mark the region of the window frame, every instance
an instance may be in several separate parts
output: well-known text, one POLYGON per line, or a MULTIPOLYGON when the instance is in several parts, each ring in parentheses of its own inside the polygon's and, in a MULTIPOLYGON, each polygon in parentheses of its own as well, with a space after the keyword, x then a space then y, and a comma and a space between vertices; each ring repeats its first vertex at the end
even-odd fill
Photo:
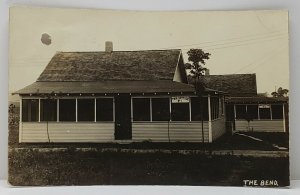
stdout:
POLYGON ((48 122, 57 122, 59 118, 58 114, 59 114, 58 106, 59 102, 58 98, 49 98, 51 99, 45 98, 39 98, 39 122, 47 122, 47 120, 40 120, 42 119, 42 115, 43 113, 41 111, 41 102, 44 100, 55 100, 56 102, 56 119, 54 120, 49 121, 48 119, 48 122))
POLYGON ((21 104, 20 102, 20 109, 21 107, 20 114, 20 120, 22 123, 25 122, 25 123, 28 122, 34 122, 32 123, 40 122, 40 98, 36 97, 22 97, 20 100, 21 104), (23 100, 36 100, 38 101, 37 110, 38 108, 37 113, 37 120, 33 121, 32 120, 30 121, 27 120, 27 121, 23 121, 24 117, 23 111, 24 113, 23 105, 24 107, 23 100))
MULTIPOLYGON (((271 104, 273 103, 261 104, 258 103, 254 104, 234 104, 235 120, 244 120, 242 119, 237 119, 236 116, 236 106, 241 105, 246 106, 246 112, 247 114, 248 106, 254 106, 254 105, 258 107, 257 111, 258 111, 257 119, 252 119, 255 120, 284 120, 284 116, 283 115, 282 119, 273 119, 273 113, 272 106, 276 105, 278 106, 282 106, 284 105, 279 103, 271 104), (270 118, 268 119, 262 119, 261 116, 259 105, 268 105, 271 107, 269 108, 270 114, 270 118)), ((284 113, 284 109, 282 109, 283 111, 284 113)))
MULTIPOLYGON (((202 109, 204 110, 202 111, 207 111, 207 113, 204 112, 203 114, 203 121, 207 122, 210 121, 211 115, 211 109, 209 103, 210 105, 210 97, 208 96, 204 96, 200 97, 196 96, 190 96, 190 111, 191 115, 190 120, 192 122, 201 122, 202 120, 202 119, 196 120, 193 119, 192 108, 193 110, 192 103, 192 99, 195 98, 202 98, 200 99, 206 98, 205 99, 203 106, 205 105, 205 110, 203 109, 204 107, 202 109)), ((201 102, 203 100, 200 100, 200 101, 201 102)), ((200 107, 201 108, 201 104, 200 107)))
POLYGON ((93 98, 83 97, 81 98, 76 98, 76 122, 84 122, 86 123, 91 122, 95 122, 95 114, 96 116, 95 108, 96 104, 95 106, 95 99, 97 98, 93 98), (78 110, 79 106, 78 107, 79 103, 80 100, 93 100, 93 113, 94 117, 93 115, 93 120, 79 120, 79 114, 78 110))
POLYGON ((271 108, 272 120, 280 120, 284 120, 284 104, 271 104, 271 108), (272 106, 280 106, 281 108, 282 114, 281 112, 282 117, 281 118, 277 118, 277 117, 274 119, 273 110, 272 106))
POLYGON ((60 97, 58 101, 58 120, 56 121, 65 123, 72 122, 70 123, 75 122, 77 123, 78 122, 77 118, 78 120, 77 111, 77 97, 60 97), (75 120, 73 121, 74 120, 70 121, 64 121, 60 120, 61 115, 60 112, 61 106, 60 104, 62 100, 75 100, 75 120))
POLYGON ((170 114, 171 116, 171 110, 172 112, 171 107, 171 96, 158 96, 154 97, 151 97, 151 120, 152 118, 151 122, 166 122, 170 121, 168 122, 172 121, 171 117, 170 114), (153 102, 152 100, 155 99, 168 99, 169 103, 169 120, 153 120, 153 102))
POLYGON ((115 120, 115 98, 112 96, 96 96, 98 97, 94 97, 95 101, 95 118, 94 122, 97 123, 106 123, 113 122, 114 124, 115 120), (106 121, 97 120, 97 99, 111 99, 112 101, 112 120, 106 121))
MULTIPOLYGON (((66 96, 60 97, 54 96, 53 100, 54 98, 56 101, 57 107, 56 109, 57 113, 56 120, 51 121, 47 121, 49 122, 115 122, 115 104, 114 97, 112 96, 66 96), (97 121, 96 118, 96 100, 102 98, 108 98, 112 99, 112 103, 113 105, 112 109, 113 113, 113 120, 111 121, 97 121), (79 99, 94 99, 95 103, 94 104, 94 111, 95 119, 92 121, 78 121, 78 109, 77 100, 79 99), (60 100, 64 100, 66 99, 72 99, 76 101, 75 111, 76 121, 63 121, 59 120, 60 116, 59 112, 60 108, 60 100)), ((23 113, 22 115, 23 110, 22 105, 23 107, 23 100, 38 100, 38 121, 31 121, 34 122, 46 122, 46 121, 41 121, 41 100, 43 100, 47 99, 46 97, 28 96, 22 96, 20 99, 20 106, 22 110, 20 110, 20 122, 23 122, 23 113)))
POLYGON ((131 106, 132 122, 152 122, 152 117, 153 119, 152 112, 152 98, 150 97, 131 97, 131 106), (134 99, 148 99, 149 101, 149 120, 135 120, 134 117, 134 104, 133 106, 134 99))
POLYGON ((191 97, 189 97, 189 102, 187 103, 172 103, 171 101, 171 110, 170 121, 183 122, 191 122, 191 97), (174 120, 173 117, 173 105, 177 105, 175 104, 188 104, 188 120, 174 120))
POLYGON ((210 113, 211 111, 210 115, 211 121, 217 120, 221 118, 222 114, 220 114, 220 97, 218 96, 210 96, 210 113))

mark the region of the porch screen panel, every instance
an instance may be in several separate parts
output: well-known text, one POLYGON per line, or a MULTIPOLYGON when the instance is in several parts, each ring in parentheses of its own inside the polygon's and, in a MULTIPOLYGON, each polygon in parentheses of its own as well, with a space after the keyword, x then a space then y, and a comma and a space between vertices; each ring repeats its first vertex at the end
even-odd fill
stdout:
POLYGON ((260 119, 271 119, 271 112, 270 107, 264 106, 266 107, 259 107, 259 113, 260 119))
POLYGON ((95 106, 94 108, 95 100, 93 99, 77 99, 77 107, 78 121, 94 121, 95 119, 95 106))
POLYGON ((212 120, 219 118, 219 107, 220 109, 219 104, 219 98, 215 97, 211 97, 211 102, 210 100, 211 104, 211 116, 212 120))
POLYGON ((246 115, 246 105, 236 105, 236 119, 245 119, 246 115))
POLYGON ((99 121, 113 121, 113 98, 97 98, 96 101, 96 120, 99 121))
POLYGON ((250 120, 257 119, 258 119, 258 105, 247 105, 247 116, 250 120))
POLYGON ((136 121, 150 121, 150 98, 134 98, 132 99, 133 105, 133 120, 136 121))
POLYGON ((170 117, 170 102, 169 98, 152 98, 152 120, 155 121, 169 121, 170 117))
POLYGON ((33 122, 38 121, 39 116, 39 100, 37 99, 23 99, 22 102, 22 121, 25 122, 33 122))
POLYGON ((60 99, 59 102, 59 121, 76 121, 76 100, 74 99, 60 99))
POLYGON ((271 105, 272 113, 272 119, 283 119, 283 105, 271 105))
POLYGON ((40 102, 40 112, 41 116, 40 120, 43 121, 57 121, 57 100, 55 99, 41 99, 40 102))
POLYGON ((201 121, 203 116, 203 121, 208 121, 208 98, 206 97, 201 97, 203 98, 197 97, 192 97, 191 100, 191 120, 194 121, 201 121))
POLYGON ((189 103, 172 103, 171 107, 172 111, 172 121, 189 121, 190 119, 189 103))

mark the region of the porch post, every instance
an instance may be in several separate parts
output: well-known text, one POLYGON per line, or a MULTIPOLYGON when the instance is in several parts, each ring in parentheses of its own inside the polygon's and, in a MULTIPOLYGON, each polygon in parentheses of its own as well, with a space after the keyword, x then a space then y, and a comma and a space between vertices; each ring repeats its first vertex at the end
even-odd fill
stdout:
POLYGON ((192 121, 191 108, 191 97, 189 97, 189 121, 192 121))
POLYGON ((283 108, 283 125, 284 129, 283 127, 284 132, 286 132, 286 126, 285 122, 286 124, 285 119, 285 112, 284 103, 282 104, 283 108))
POLYGON ((113 96, 113 121, 115 124, 115 96, 113 96))
POLYGON ((258 103, 258 120, 260 120, 260 112, 259 109, 260 111, 259 105, 258 103))
POLYGON ((234 122, 236 119, 236 104, 234 104, 234 122))
POLYGON ((78 98, 76 98, 76 122, 78 122, 78 98))
POLYGON ((59 122, 59 99, 57 99, 57 122, 59 122))
POLYGON ((150 104, 150 120, 152 123, 153 118, 152 120, 152 98, 151 97, 149 98, 150 104))
POLYGON ((208 140, 209 138, 209 143, 213 142, 212 141, 212 127, 211 112, 211 106, 210 95, 208 95, 208 120, 209 118, 208 125, 208 131, 209 135, 208 140))
POLYGON ((94 122, 98 121, 96 120, 97 118, 96 114, 97 116, 97 111, 96 107, 97 109, 96 105, 97 107, 96 102, 97 102, 96 99, 95 97, 94 102, 94 122))
POLYGON ((38 122, 41 122, 41 116, 40 118, 41 114, 41 100, 39 97, 38 102, 38 122))
POLYGON ((131 106, 130 104, 131 108, 131 124, 133 121, 133 99, 131 95, 130 96, 130 102, 131 106))
POLYGON ((20 96, 20 106, 19 121, 19 143, 23 142, 22 141, 22 125, 23 127, 22 122, 22 96, 20 96))

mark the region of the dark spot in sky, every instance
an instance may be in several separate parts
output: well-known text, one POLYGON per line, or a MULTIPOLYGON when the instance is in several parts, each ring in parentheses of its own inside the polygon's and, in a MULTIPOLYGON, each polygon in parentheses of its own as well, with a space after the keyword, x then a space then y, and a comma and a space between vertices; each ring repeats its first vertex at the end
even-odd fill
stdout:
POLYGON ((51 43, 51 36, 46 33, 43 33, 41 37, 41 42, 46 45, 50 45, 51 43))

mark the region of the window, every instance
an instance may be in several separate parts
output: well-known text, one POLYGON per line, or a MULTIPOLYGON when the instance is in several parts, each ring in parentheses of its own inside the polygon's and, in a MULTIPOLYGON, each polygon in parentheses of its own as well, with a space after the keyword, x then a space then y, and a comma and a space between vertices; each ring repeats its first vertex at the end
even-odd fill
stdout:
POLYGON ((133 105, 133 120, 136 121, 150 121, 150 98, 134 98, 132 99, 133 105))
POLYGON ((245 119, 246 115, 246 105, 236 105, 236 119, 245 119))
POLYGON ((41 113, 40 120, 43 121, 57 121, 57 100, 55 99, 41 99, 40 102, 40 115, 41 113))
POLYGON ((201 121, 202 119, 202 115, 204 121, 208 121, 208 98, 206 97, 201 98, 199 97, 192 97, 191 100, 191 120, 194 121, 201 121))
POLYGON ((224 98, 223 97, 220 99, 221 103, 221 114, 224 115, 224 98))
POLYGON ((177 103, 172 103, 172 121, 189 121, 190 119, 189 103, 179 103, 175 102, 177 103))
POLYGON ((39 100, 37 99, 23 99, 22 102, 22 121, 25 122, 29 122, 38 121, 39 119, 38 114, 39 116, 39 100))
POLYGON ((78 121, 95 121, 95 109, 94 105, 95 101, 94 99, 77 99, 77 113, 78 121))
POLYGON ((76 100, 74 99, 60 99, 59 102, 59 121, 76 121, 76 100))
POLYGON ((283 119, 283 105, 273 105, 271 106, 272 112, 272 119, 283 119))
POLYGON ((270 105, 259 105, 259 113, 260 119, 271 119, 270 105))
POLYGON ((169 98, 152 98, 152 120, 155 121, 169 121, 170 117, 170 105, 169 98))
POLYGON ((226 120, 229 121, 234 121, 234 105, 230 104, 227 104, 226 107, 225 112, 226 116, 226 120))
POLYGON ((212 120, 219 118, 219 98, 215 97, 211 97, 211 116, 212 120))
POLYGON ((247 105, 247 116, 250 120, 257 119, 258 119, 258 105, 247 105))
POLYGON ((113 121, 113 98, 97 98, 96 101, 96 120, 99 121, 113 121))

